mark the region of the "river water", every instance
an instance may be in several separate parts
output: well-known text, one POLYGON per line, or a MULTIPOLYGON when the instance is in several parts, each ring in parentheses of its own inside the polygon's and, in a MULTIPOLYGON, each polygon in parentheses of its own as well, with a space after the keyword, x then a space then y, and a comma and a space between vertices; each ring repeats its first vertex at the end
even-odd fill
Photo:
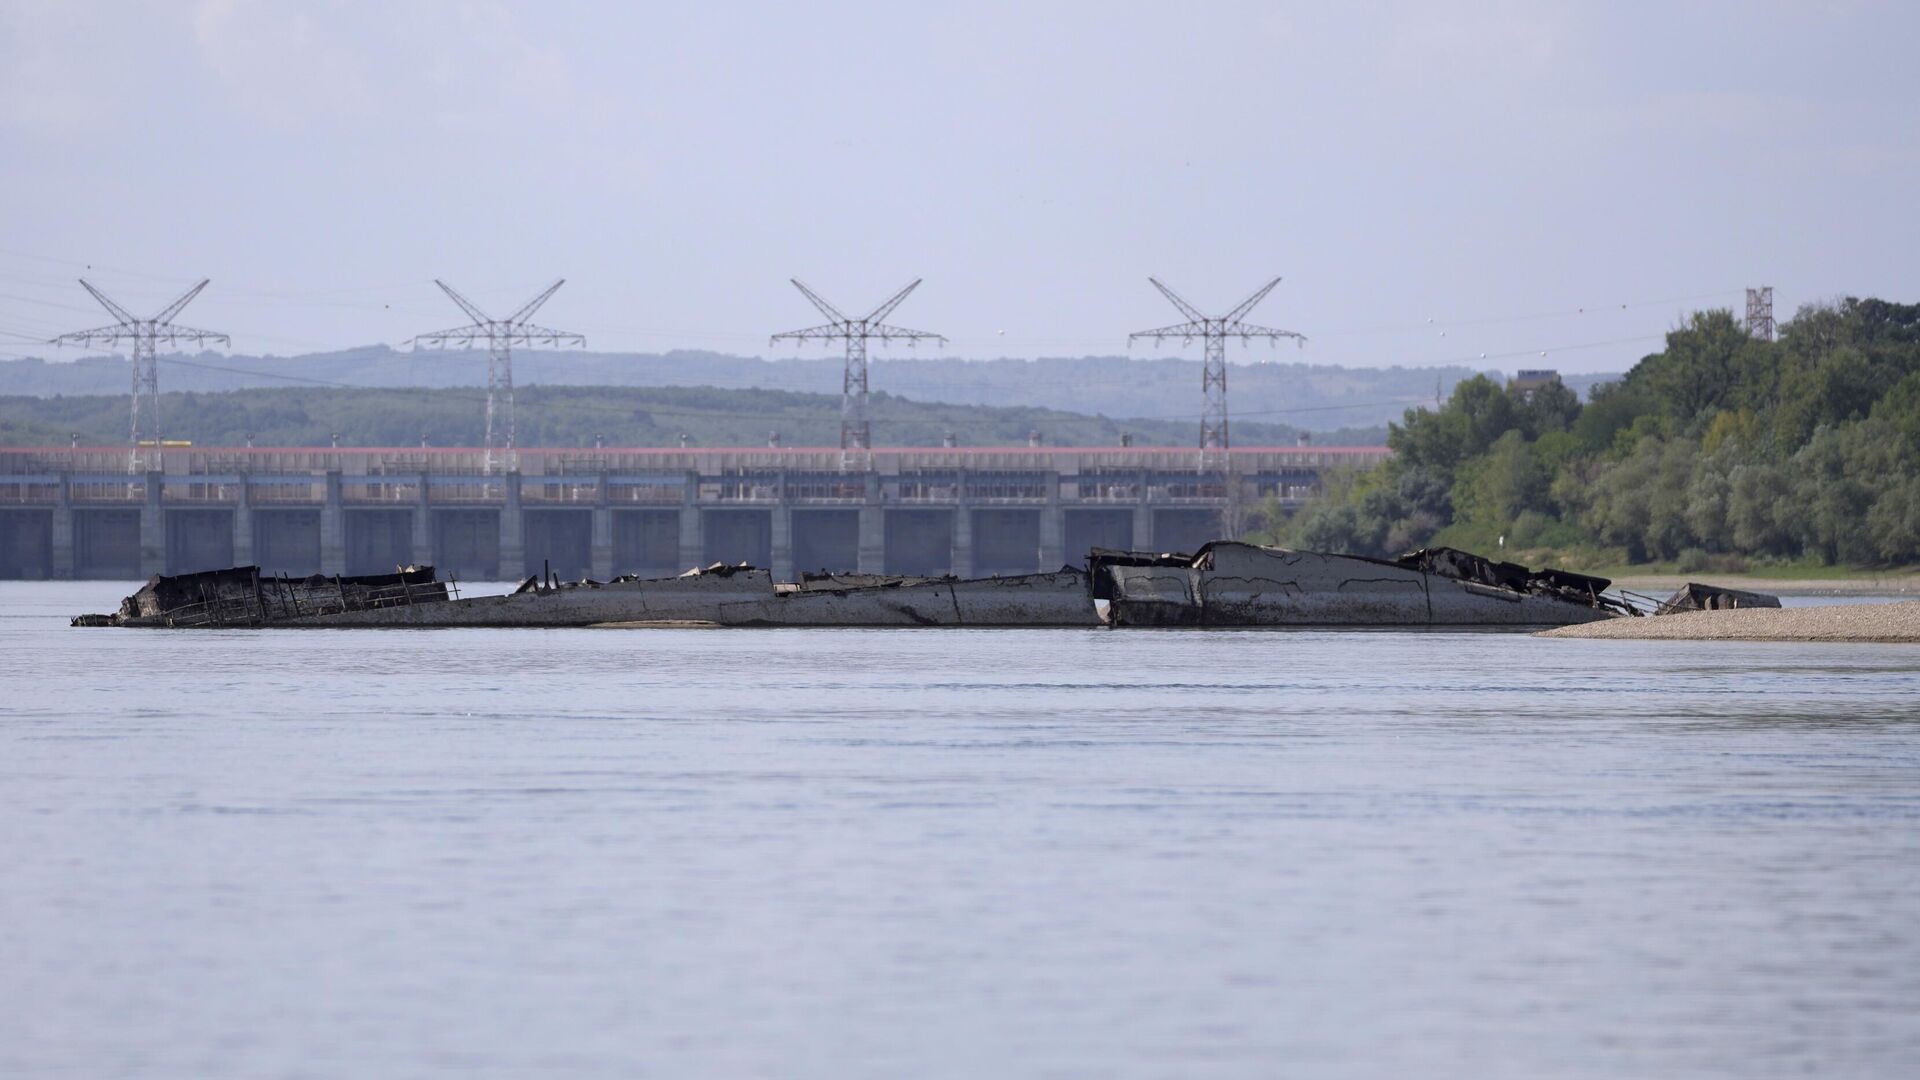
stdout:
POLYGON ((154 632, 68 629, 67 615, 111 608, 130 587, 116 583, 0 584, 0 1075, 77 1077, 1186 1076, 1913 1076, 1920 1070, 1920 647, 1561 641, 1503 634, 1028 631, 390 631, 154 632))

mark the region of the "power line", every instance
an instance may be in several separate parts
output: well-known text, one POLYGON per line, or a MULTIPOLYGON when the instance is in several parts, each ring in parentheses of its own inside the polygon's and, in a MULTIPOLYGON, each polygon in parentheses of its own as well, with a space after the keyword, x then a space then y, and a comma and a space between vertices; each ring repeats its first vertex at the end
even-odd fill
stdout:
POLYGON ((0 299, 6 299, 80 313, 90 313, 94 310, 80 306, 62 303, 31 297, 21 296, 16 294, 0 293, 0 299))
MULTIPOLYGON (((1600 313, 1740 296, 1741 289, 1721 289, 1653 299, 1604 302, 1539 311, 1468 318, 1437 318, 1415 323, 1388 323, 1316 332, 1320 340, 1365 334, 1423 331, 1427 329, 1493 325, 1600 313)), ((429 282, 417 280, 383 284, 319 289, 222 289, 228 303, 241 296, 269 300, 292 300, 424 288, 429 282)), ((110 271, 172 284, 184 279, 107 265, 0 248, 0 254, 58 265, 110 271)), ((685 330, 590 324, 607 330, 656 337, 698 337, 749 340, 755 335, 731 331, 685 330)), ((1004 343, 1046 345, 1104 344, 1109 338, 1019 338, 1004 343)), ((957 343, 996 344, 1003 339, 971 336, 951 339, 957 343)), ((369 310, 381 310, 368 305, 357 305, 369 310)))
POLYGON ((474 321, 470 325, 419 335, 412 340, 415 347, 445 349, 450 343, 470 348, 479 338, 487 341, 489 357, 485 436, 485 471, 490 474, 500 465, 510 472, 518 470, 511 351, 512 344, 585 345, 585 338, 577 333, 558 331, 528 321, 562 286, 565 279, 558 280, 504 319, 493 319, 442 280, 434 282, 474 321))
POLYGON ((158 471, 164 467, 156 347, 161 340, 171 345, 186 340, 202 346, 211 341, 231 344, 226 334, 176 325, 173 320, 210 282, 204 278, 149 319, 136 318, 83 278, 79 282, 116 320, 116 324, 59 335, 49 343, 93 346, 132 342, 133 383, 130 408, 130 471, 139 472, 142 446, 151 447, 147 470, 158 471))
POLYGON ((851 319, 795 278, 790 281, 830 322, 822 325, 773 335, 768 342, 841 341, 844 347, 841 447, 843 468, 857 465, 866 469, 871 463, 872 434, 868 405, 869 385, 868 340, 878 337, 884 344, 900 339, 912 344, 924 340, 947 341, 942 335, 890 325, 883 320, 922 283, 918 277, 865 316, 851 319))
POLYGON ((104 270, 113 273, 176 285, 189 279, 171 276, 157 275, 99 263, 94 263, 34 254, 11 249, 0 248, 0 254, 36 261, 81 268, 89 271, 104 270))
POLYGON ((1288 338, 1303 346, 1306 338, 1297 332, 1264 327, 1244 322, 1244 317, 1282 281, 1277 276, 1222 317, 1207 317, 1159 280, 1150 276, 1149 281, 1188 321, 1129 335, 1128 344, 1150 336, 1157 345, 1166 337, 1179 337, 1188 342, 1197 337, 1204 341, 1203 380, 1203 405, 1199 435, 1202 471, 1224 468, 1229 462, 1230 437, 1228 422, 1227 379, 1225 348, 1227 337, 1237 337, 1244 343, 1257 338, 1275 342, 1288 338))
POLYGON ((1415 332, 1433 329, 1507 324, 1631 309, 1730 297, 1738 294, 1739 290, 1722 289, 1712 292, 1653 300, 1602 304, 1523 314, 1452 320, 1430 319, 1422 323, 1385 324, 1372 327, 1340 329, 1319 334, 1322 338, 1358 336, 1380 333, 1415 332))

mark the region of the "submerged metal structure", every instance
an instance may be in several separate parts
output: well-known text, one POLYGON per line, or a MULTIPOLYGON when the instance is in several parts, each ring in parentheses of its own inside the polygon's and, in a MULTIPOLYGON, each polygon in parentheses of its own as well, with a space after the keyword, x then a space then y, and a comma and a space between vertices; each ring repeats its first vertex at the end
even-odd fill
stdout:
POLYGON ((1536 571, 1446 548, 1424 549, 1390 560, 1215 541, 1190 555, 1095 551, 1088 561, 1092 596, 1108 603, 1107 621, 1114 626, 1209 627, 1351 626, 1359 627, 1528 627, 1564 625, 1641 614, 1630 603, 1606 594, 1608 579, 1549 569, 1536 571))
POLYGON ((1777 598, 1692 583, 1672 600, 1646 611, 1609 590, 1608 579, 1553 569, 1536 570, 1448 548, 1426 548, 1390 560, 1214 541, 1189 554, 1093 550, 1084 570, 1070 565, 1051 572, 970 578, 826 572, 782 584, 766 569, 720 563, 662 579, 630 574, 608 581, 562 582, 547 566, 508 594, 462 598, 428 568, 403 567, 388 576, 287 578, 264 575, 255 565, 151 580, 110 615, 78 615, 73 625, 181 628, 256 627, 650 627, 690 625, 736 627, 1097 627, 1262 628, 1317 627, 1418 628, 1533 628, 1666 613, 1680 608, 1778 607, 1777 598))
POLYGON ((182 628, 226 628, 295 625, 319 617, 375 611, 393 607, 444 603, 458 594, 437 579, 434 568, 399 567, 391 574, 346 577, 315 575, 301 578, 264 574, 257 565, 171 576, 157 576, 125 600, 113 615, 80 615, 72 621, 74 626, 116 626, 182 628))
POLYGON ((718 564, 669 578, 622 577, 609 582, 561 582, 549 576, 529 578, 511 593, 461 598, 436 578, 432 568, 405 568, 391 575, 355 578, 274 579, 249 566, 177 577, 157 577, 124 601, 116 614, 76 616, 73 625, 142 628, 331 628, 492 627, 503 628, 728 626, 734 627, 1097 627, 1100 623, 1082 571, 1066 568, 1054 573, 980 579, 883 577, 852 581, 824 575, 793 584, 777 584, 765 569, 718 564))

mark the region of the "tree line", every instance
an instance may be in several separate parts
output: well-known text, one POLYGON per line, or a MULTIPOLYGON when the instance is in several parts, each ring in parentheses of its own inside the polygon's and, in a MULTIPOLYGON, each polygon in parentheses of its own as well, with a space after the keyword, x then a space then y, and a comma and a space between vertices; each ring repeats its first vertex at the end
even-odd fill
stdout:
POLYGON ((1369 473, 1331 478, 1326 498, 1291 516, 1270 505, 1265 539, 1290 546, 1382 555, 1436 543, 1487 551, 1575 551, 1634 563, 1670 559, 1691 570, 1717 559, 1818 560, 1831 564, 1886 565, 1920 561, 1920 306, 1852 298, 1801 309, 1773 341, 1754 338, 1728 310, 1697 311, 1619 381, 1596 387, 1586 403, 1560 384, 1527 391, 1479 377, 1462 382, 1439 410, 1411 409, 1388 432, 1394 458, 1369 473))
MULTIPOLYGON (((838 446, 842 407, 839 395, 709 387, 533 386, 520 388, 516 396, 517 442, 522 447, 589 447, 602 437, 608 446, 672 447, 683 433, 694 446, 762 446, 776 430, 786 446, 838 446)), ((163 437, 208 445, 239 446, 250 436, 258 446, 327 446, 337 433, 342 446, 474 446, 483 443, 485 391, 472 388, 280 388, 163 394, 160 408, 163 437)), ((1037 431, 1048 445, 1113 446, 1126 433, 1139 445, 1192 446, 1196 440, 1199 387, 1194 386, 1195 420, 1149 419, 1123 420, 1045 408, 978 406, 916 401, 878 392, 870 399, 876 442, 882 445, 935 447, 949 434, 968 446, 1021 446, 1037 431)), ((40 397, 0 397, 0 446, 65 446, 76 434, 84 445, 120 445, 128 439, 128 398, 122 394, 40 397)), ((1250 423, 1235 429, 1243 444, 1292 445, 1296 430, 1287 425, 1250 423)))

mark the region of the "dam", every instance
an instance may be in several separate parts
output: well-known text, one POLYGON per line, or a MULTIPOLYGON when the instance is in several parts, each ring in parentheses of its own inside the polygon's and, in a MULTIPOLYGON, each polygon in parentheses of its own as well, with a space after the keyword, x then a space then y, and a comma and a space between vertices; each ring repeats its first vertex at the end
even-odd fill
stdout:
POLYGON ((124 447, 0 449, 0 579, 135 579, 253 564, 270 574, 374 574, 419 564, 465 580, 515 579, 549 569, 560 578, 664 575, 718 562, 768 567, 778 581, 811 570, 970 577, 1032 573, 1082 563, 1090 548, 1184 551, 1223 535, 1228 506, 1297 505, 1318 493, 1326 470, 1371 468, 1391 453, 1384 447, 1235 448, 1226 472, 1200 473, 1195 451, 1186 448, 952 447, 874 449, 870 468, 844 469, 838 448, 522 449, 505 470, 487 473, 484 450, 469 448, 166 448, 160 469, 134 473, 124 447))

